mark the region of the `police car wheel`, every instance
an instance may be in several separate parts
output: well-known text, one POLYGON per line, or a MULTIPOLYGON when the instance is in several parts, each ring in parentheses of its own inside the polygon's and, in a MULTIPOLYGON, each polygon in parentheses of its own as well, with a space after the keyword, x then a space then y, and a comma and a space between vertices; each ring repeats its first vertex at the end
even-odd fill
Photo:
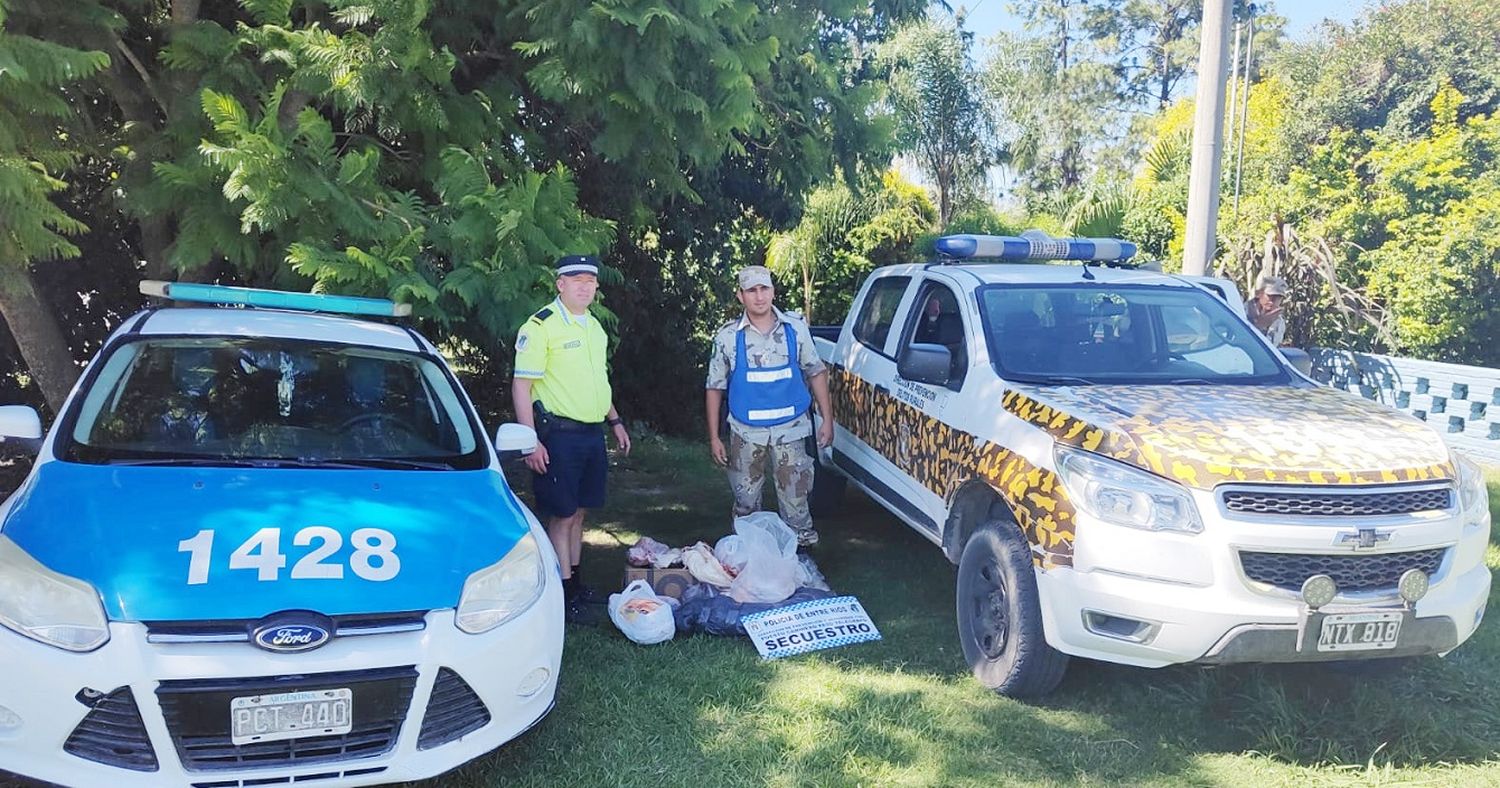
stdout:
POLYGON ((965 546, 959 562, 957 583, 957 614, 959 634, 964 655, 978 682, 1000 694, 1012 697, 1039 697, 1052 691, 1062 679, 1069 658, 1048 645, 1045 640, 1030 547, 1015 524, 998 522, 987 524, 972 535, 965 546))
POLYGON ((847 480, 843 475, 815 460, 813 485, 808 498, 809 511, 814 518, 818 518, 836 515, 841 506, 847 484, 847 480))

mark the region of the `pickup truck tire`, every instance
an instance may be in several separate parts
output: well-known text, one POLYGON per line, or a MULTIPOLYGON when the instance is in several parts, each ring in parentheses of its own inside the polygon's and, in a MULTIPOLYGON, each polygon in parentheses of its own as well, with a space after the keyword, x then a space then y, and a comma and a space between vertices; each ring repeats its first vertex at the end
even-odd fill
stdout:
POLYGON ((819 518, 836 515, 841 507, 847 483, 846 477, 834 469, 827 467, 820 461, 815 458, 814 469, 814 482, 808 498, 809 511, 812 517, 819 518))
POLYGON ((985 524, 970 537, 961 553, 957 581, 957 621, 963 653, 978 682, 1000 694, 1017 698, 1045 696, 1061 682, 1069 658, 1046 644, 1030 547, 1015 524, 1001 521, 985 524))

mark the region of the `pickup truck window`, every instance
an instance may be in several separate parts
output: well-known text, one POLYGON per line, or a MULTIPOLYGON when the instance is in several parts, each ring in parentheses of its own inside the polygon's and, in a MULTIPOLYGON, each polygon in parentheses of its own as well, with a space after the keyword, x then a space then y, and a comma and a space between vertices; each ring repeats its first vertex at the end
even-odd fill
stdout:
POLYGON ((948 349, 952 360, 948 387, 956 391, 960 389, 968 368, 967 355, 967 342, 958 298, 950 287, 934 283, 926 283, 916 299, 901 345, 901 350, 915 343, 942 345, 948 349))
POLYGON ((1257 338, 1252 329, 1209 293, 1199 289, 1078 284, 1042 286, 986 286, 979 292, 986 338, 999 375, 1007 380, 1058 385, 1115 384, 1235 384, 1258 385, 1291 382, 1285 368, 1257 338))
POLYGON ((899 305, 911 279, 905 276, 882 277, 872 282, 863 302, 853 330, 854 338, 882 354, 899 305))

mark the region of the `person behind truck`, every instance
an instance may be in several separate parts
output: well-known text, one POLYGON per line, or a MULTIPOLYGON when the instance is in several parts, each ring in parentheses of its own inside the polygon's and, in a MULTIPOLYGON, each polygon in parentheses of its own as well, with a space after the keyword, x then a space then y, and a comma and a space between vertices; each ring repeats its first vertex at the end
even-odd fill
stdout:
POLYGON ((586 621, 595 618, 583 605, 604 601, 579 579, 582 525, 587 510, 604 505, 608 457, 602 427, 609 425, 621 452, 628 455, 632 442, 614 404, 607 374, 607 340, 604 330, 588 310, 597 292, 598 259, 591 256, 572 255, 561 258, 556 269, 557 299, 530 317, 518 332, 512 393, 518 422, 536 429, 540 443, 525 461, 533 473, 533 489, 538 514, 546 518, 546 530, 559 560, 565 593, 566 615, 570 621, 586 621))
POLYGON ((1282 312, 1287 291, 1286 281, 1282 277, 1268 276, 1261 276, 1253 298, 1246 306, 1246 315, 1255 327, 1263 333, 1274 346, 1283 345, 1287 326, 1282 312))
POLYGON ((734 498, 733 515, 742 516, 759 510, 766 473, 772 476, 781 518, 796 532, 799 548, 808 548, 819 541, 809 511, 808 496, 813 485, 814 460, 807 444, 814 431, 809 407, 815 402, 822 419, 816 434, 817 446, 830 446, 834 434, 827 370, 816 352, 808 327, 802 320, 788 316, 773 305, 775 291, 768 268, 748 265, 739 272, 737 298, 744 308, 741 316, 722 327, 716 334, 709 359, 705 401, 710 449, 714 462, 726 468, 734 498), (728 446, 722 439, 720 409, 728 395, 728 446))

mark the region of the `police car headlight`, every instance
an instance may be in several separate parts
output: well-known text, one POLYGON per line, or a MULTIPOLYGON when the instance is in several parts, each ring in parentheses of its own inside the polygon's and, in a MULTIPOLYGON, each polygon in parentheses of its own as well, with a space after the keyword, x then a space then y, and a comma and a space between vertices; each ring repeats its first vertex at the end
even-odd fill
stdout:
POLYGON ((1139 469, 1080 450, 1059 446, 1054 452, 1059 475, 1072 501, 1081 509, 1099 519, 1112 524, 1148 530, 1198 533, 1203 530, 1203 523, 1192 497, 1185 487, 1139 469))
POLYGON ((37 561, 7 537, 0 535, 0 624, 17 633, 49 645, 75 652, 92 651, 109 640, 108 623, 98 591, 86 582, 54 572, 37 561))
POLYGON ((1478 465, 1465 457, 1457 456, 1461 511, 1465 513, 1482 513, 1488 511, 1488 493, 1483 472, 1478 465))
POLYGON ((475 572, 466 580, 456 614, 456 625, 464 632, 475 634, 486 632, 512 619, 532 606, 543 593, 546 575, 543 554, 532 532, 528 532, 503 559, 497 563, 475 572))

